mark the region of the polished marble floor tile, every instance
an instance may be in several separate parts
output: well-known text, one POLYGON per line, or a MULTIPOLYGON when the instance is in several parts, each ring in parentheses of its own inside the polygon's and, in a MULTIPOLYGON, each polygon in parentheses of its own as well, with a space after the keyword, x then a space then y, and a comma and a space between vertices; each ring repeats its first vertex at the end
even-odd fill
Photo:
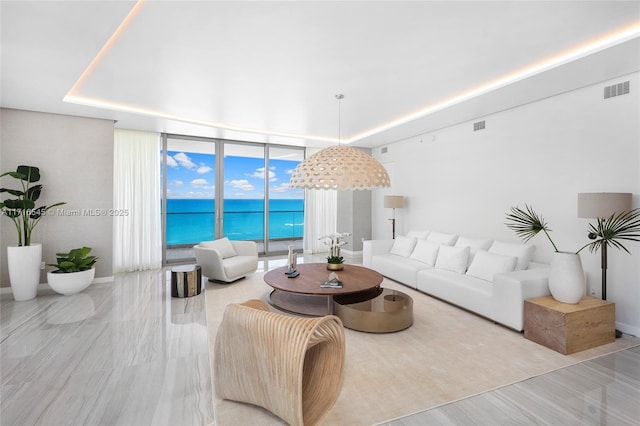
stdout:
MULTIPOLYGON (((10 294, 3 294, 0 301, 0 425, 215 425, 210 355, 204 292, 198 296, 182 299, 172 298, 169 290, 169 274, 165 271, 147 271, 117 275, 114 282, 94 284, 82 293, 72 296, 63 296, 50 292, 41 292, 35 300, 15 303, 10 294)), ((640 346, 578 364, 507 386, 385 423, 392 425, 481 425, 580 424, 637 425, 640 413, 640 346)), ((471 381, 496 373, 505 360, 497 357, 496 365, 480 365, 471 381)), ((285 265, 285 256, 274 259, 261 259, 258 272, 285 265)), ((362 377, 352 386, 363 396, 371 386, 367 377, 362 377)), ((243 406, 228 414, 232 419, 229 424, 238 424, 243 406)), ((363 335, 373 349, 381 337, 363 335)), ((520 368, 518 359, 509 359, 510 368, 520 368)), ((220 295, 226 290, 240 291, 241 287, 220 287, 220 295)), ((365 405, 347 407, 350 412, 366 409, 365 405)), ((384 361, 371 356, 371 368, 384 361)), ((395 334, 402 345, 414 344, 395 334)), ((442 394, 449 392, 443 381, 442 394)), ((311 258, 306 261, 323 261, 323 258, 311 258)))
POLYGON ((609 354, 514 384, 392 421, 384 424, 392 426, 457 425, 619 425, 632 426, 640 424, 640 345, 632 348, 609 354))
POLYGON ((105 424, 130 425, 208 425, 214 422, 209 350, 203 295, 183 299, 171 298, 167 273, 160 270, 116 275, 114 282, 94 284, 79 295, 67 296, 47 292, 30 301, 14 302, 10 295, 4 295, 0 303, 0 347, 1 382, 0 423, 4 425, 105 424))

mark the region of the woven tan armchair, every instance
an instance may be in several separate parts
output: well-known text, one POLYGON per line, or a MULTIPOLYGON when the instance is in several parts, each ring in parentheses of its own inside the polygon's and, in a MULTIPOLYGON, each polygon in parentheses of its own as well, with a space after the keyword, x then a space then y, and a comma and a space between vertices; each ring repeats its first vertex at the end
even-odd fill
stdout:
POLYGON ((263 407, 292 425, 313 425, 319 423, 334 405, 341 390, 345 355, 345 341, 343 325, 338 317, 303 318, 287 316, 269 311, 268 305, 260 300, 251 300, 241 304, 231 304, 227 306, 215 341, 214 376, 216 393, 221 398, 249 403, 263 407))

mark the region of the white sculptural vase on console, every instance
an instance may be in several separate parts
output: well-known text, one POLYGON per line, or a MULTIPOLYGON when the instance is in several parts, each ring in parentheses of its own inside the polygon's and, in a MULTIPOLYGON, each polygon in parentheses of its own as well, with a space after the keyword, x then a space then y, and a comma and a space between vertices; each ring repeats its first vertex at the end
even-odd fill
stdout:
POLYGON ((549 276, 549 289, 554 299, 560 302, 571 304, 577 304, 585 295, 585 288, 586 282, 581 260, 580 255, 572 252, 555 252, 552 259, 549 276))

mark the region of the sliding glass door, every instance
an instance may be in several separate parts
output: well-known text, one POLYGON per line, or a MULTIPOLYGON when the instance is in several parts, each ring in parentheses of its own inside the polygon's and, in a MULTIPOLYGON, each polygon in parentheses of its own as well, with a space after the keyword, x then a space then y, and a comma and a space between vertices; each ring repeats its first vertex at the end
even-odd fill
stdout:
POLYGON ((304 190, 289 188, 290 175, 297 165, 304 160, 304 150, 285 147, 273 147, 269 146, 267 155, 270 178, 268 184, 268 212, 267 221, 269 230, 267 244, 270 253, 280 253, 288 250, 288 245, 293 245, 296 251, 302 251, 302 247, 304 212, 304 190))
POLYGON ((171 136, 166 138, 166 156, 163 155, 164 163, 162 170, 166 176, 164 183, 164 219, 165 263, 178 262, 193 258, 192 246, 201 241, 215 240, 216 232, 216 216, 215 212, 216 186, 216 142, 211 140, 203 140, 196 138, 171 136))
POLYGON ((222 226, 223 234, 231 240, 253 240, 260 243, 264 240, 265 230, 264 212, 265 196, 264 181, 269 178, 265 172, 265 147, 261 145, 247 144, 232 142, 225 142, 223 146, 224 157, 223 166, 223 194, 221 206, 223 221, 222 226))

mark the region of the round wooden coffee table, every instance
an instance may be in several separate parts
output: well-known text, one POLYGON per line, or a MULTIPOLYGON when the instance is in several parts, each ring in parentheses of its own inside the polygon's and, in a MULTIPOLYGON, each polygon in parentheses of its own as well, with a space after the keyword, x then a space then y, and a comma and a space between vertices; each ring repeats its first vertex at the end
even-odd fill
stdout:
POLYGON ((287 267, 281 267, 268 271, 264 276, 264 281, 274 289, 269 296, 269 301, 274 307, 290 312, 307 315, 320 316, 334 313, 333 297, 337 295, 359 294, 364 298, 374 298, 381 293, 380 285, 383 280, 383 276, 377 272, 368 268, 355 265, 345 264, 343 270, 335 272, 343 283, 343 288, 320 288, 321 282, 326 281, 331 271, 327 270, 325 263, 297 264, 298 277, 290 278, 285 274, 287 267))

